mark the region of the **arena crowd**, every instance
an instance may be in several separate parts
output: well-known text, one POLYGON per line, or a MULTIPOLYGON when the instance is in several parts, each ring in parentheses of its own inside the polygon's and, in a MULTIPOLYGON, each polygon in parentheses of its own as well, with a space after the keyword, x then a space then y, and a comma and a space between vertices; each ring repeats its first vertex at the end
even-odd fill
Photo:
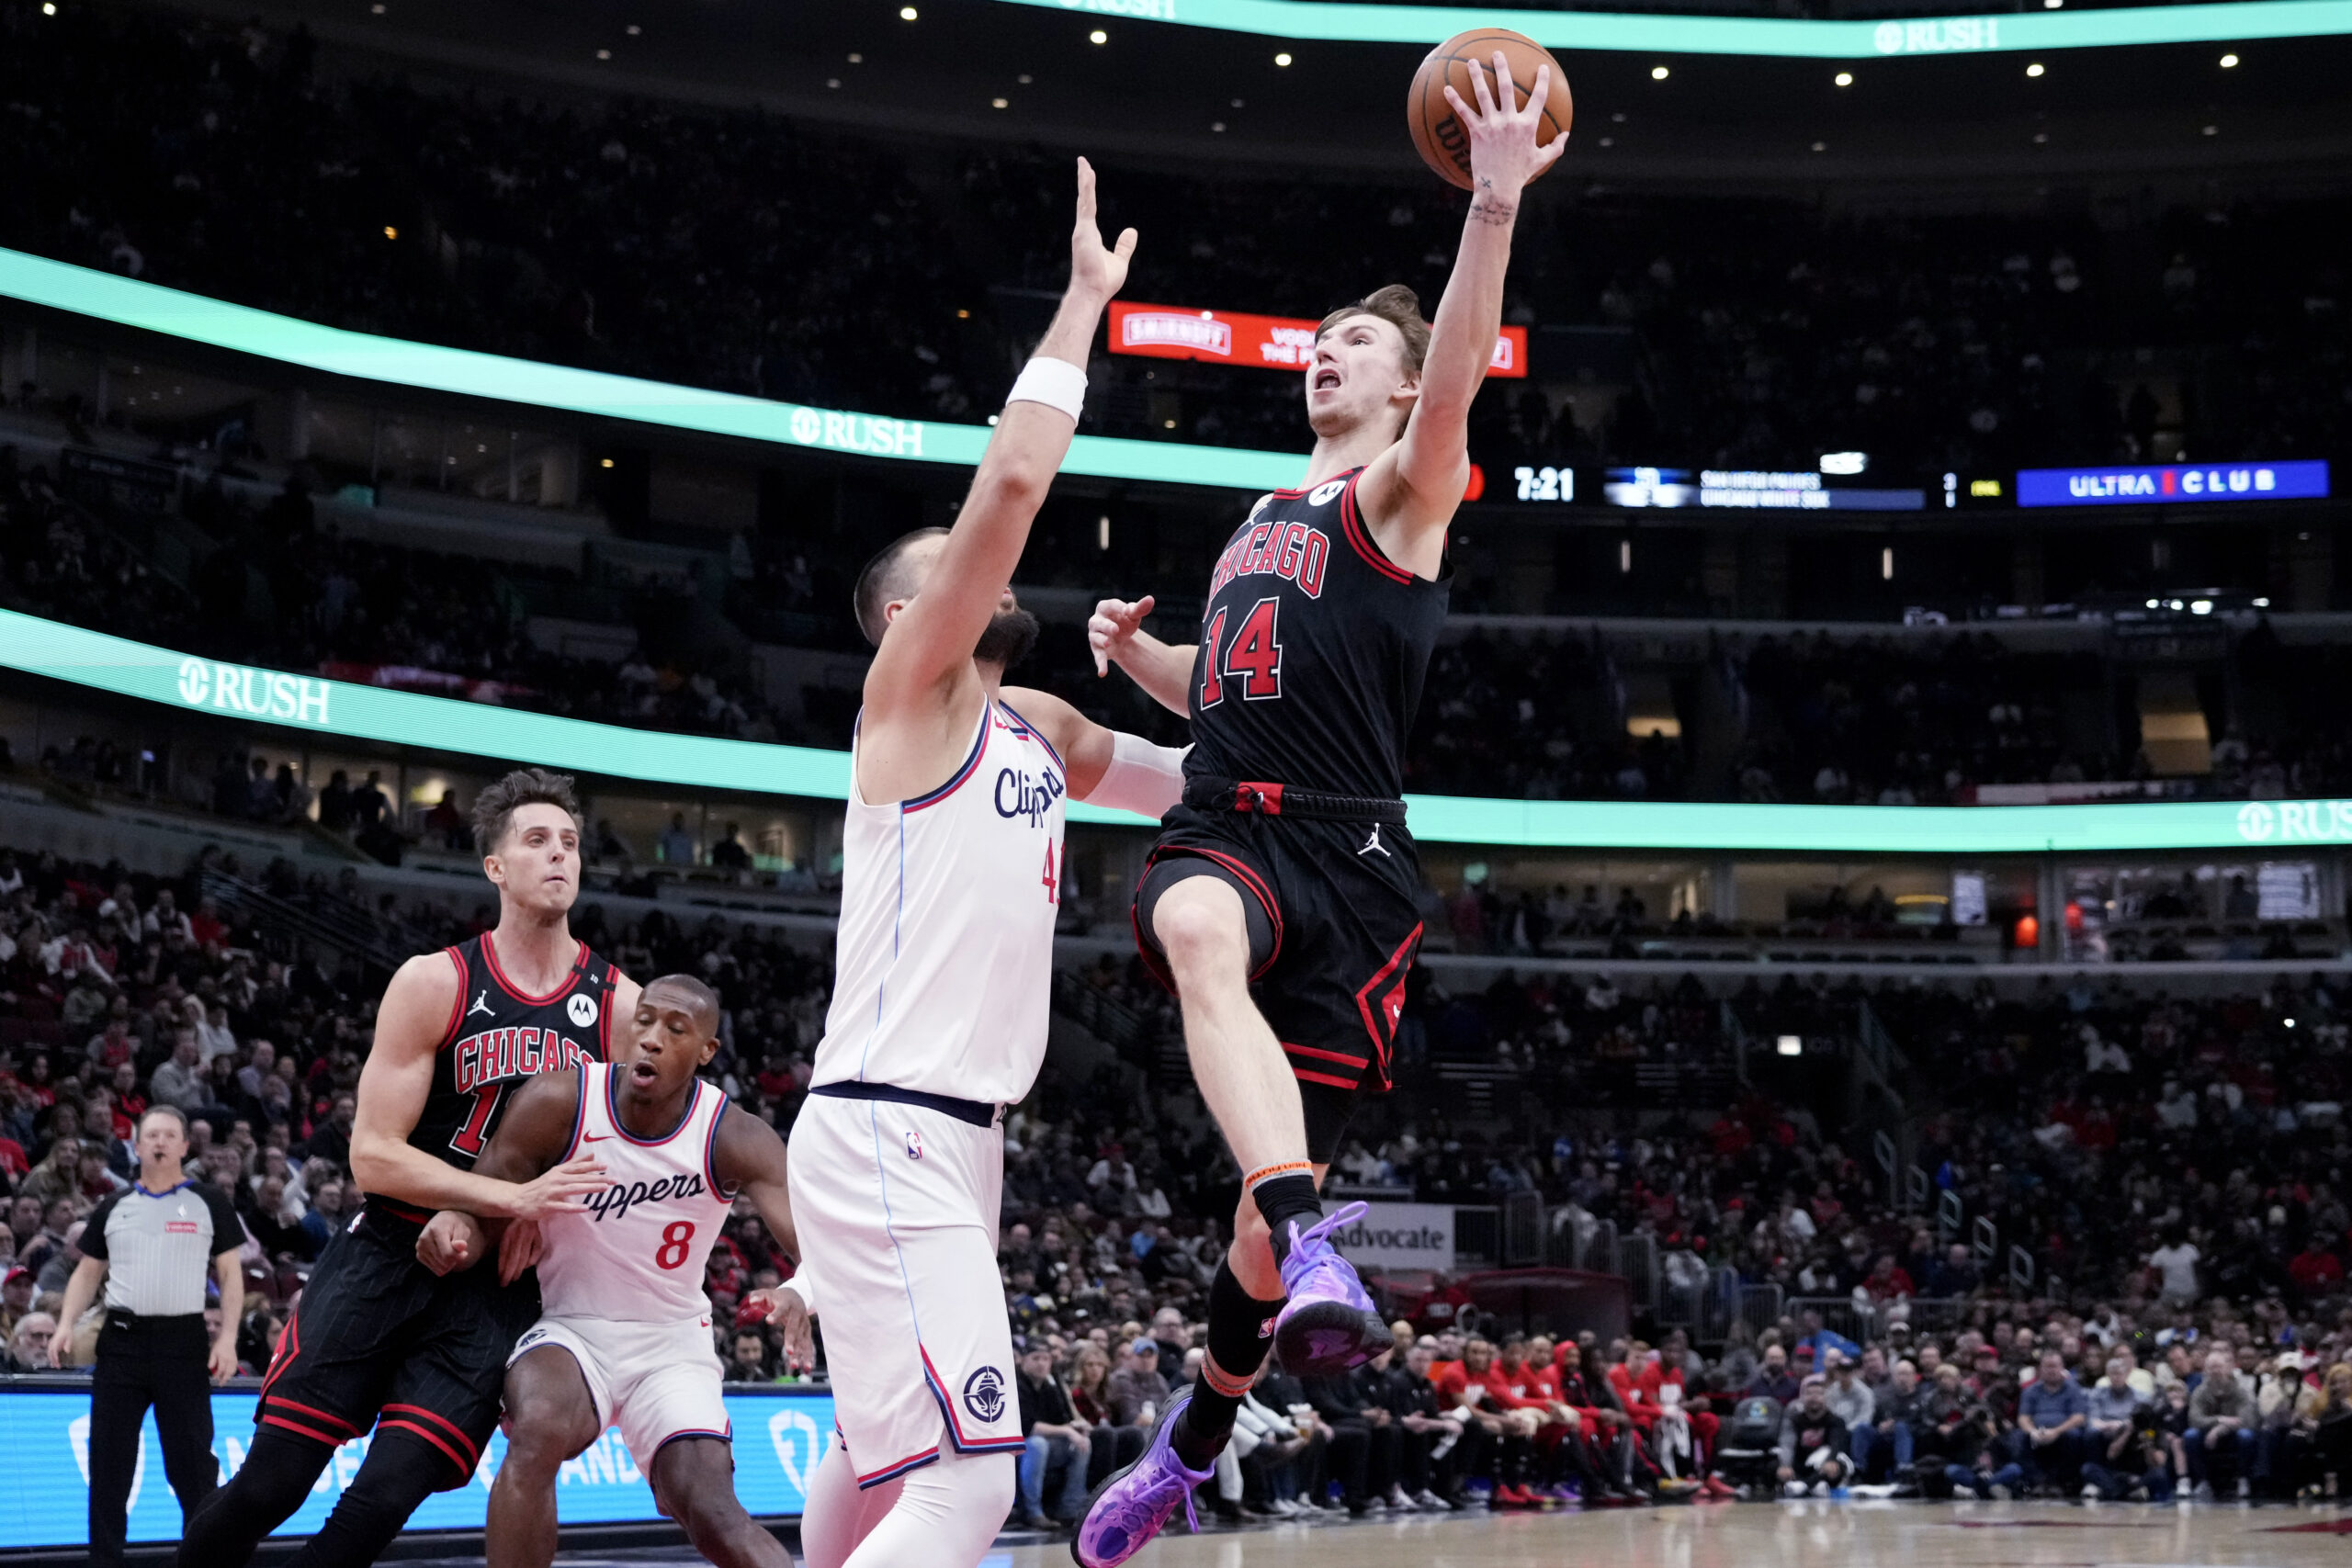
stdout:
MULTIPOLYGON (((2347 1039, 2339 987, 2322 977, 2201 1001, 2085 985, 2004 1003, 1990 989, 1797 987, 1736 998, 1758 1028, 1815 1027, 1867 999, 1925 1064, 1923 1168, 2065 1283, 2039 1296, 1906 1207, 1808 1116, 1757 1096, 1660 1122, 1616 1117, 1584 1085, 1612 1051, 1684 1040, 1721 1049, 1693 982, 1628 995, 1609 983, 1505 982, 1473 997, 1417 986, 1398 1071, 1419 1091, 1431 1058, 1515 1041, 1541 1092, 1488 1135, 1458 1123, 1441 1098, 1376 1113, 1340 1155, 1336 1179, 1427 1201, 1484 1203, 1540 1192, 1564 1235, 1605 1224, 1650 1247, 1669 1287, 1732 1270, 1741 1306, 1711 1325, 1707 1342, 1648 1312, 1631 1335, 1545 1337, 1484 1308, 1461 1280, 1390 1280, 1396 1349, 1346 1378, 1264 1380, 1204 1506, 1225 1518, 1436 1508, 1594 1506, 1874 1488, 1922 1495, 2283 1497, 2331 1492, 2352 1432, 2352 1314, 2343 1287, 2352 1219, 2338 1193, 2347 1136, 2335 1102, 2347 1039), (2295 1092, 2278 1087, 2292 1045, 2295 1092)), ((196 876, 162 878, 0 851, 0 1182, 8 1200, 0 1335, 14 1371, 39 1371, 61 1331, 84 1365, 95 1325, 54 1322, 82 1213, 132 1177, 129 1132, 148 1104, 175 1104, 192 1120, 191 1168, 232 1197, 244 1225, 249 1307, 238 1341, 246 1371, 265 1367, 311 1260, 357 1201, 345 1162, 374 992, 357 964, 292 948, 283 934, 223 914, 196 876)), ((1024 1514, 1049 1524, 1139 1445, 1156 1410, 1188 1376, 1236 1179, 1189 1094, 1147 1090, 1135 1068, 1108 1063, 1085 1079, 1054 1069, 1010 1122, 1001 1267, 1022 1354, 1024 1514)), ((614 927, 590 904, 575 925, 631 974, 700 973, 727 1003, 715 1077, 743 1108, 787 1128, 805 1088, 828 989, 826 956, 751 926, 652 915, 614 927)), ((715 1348, 738 1382, 775 1380, 778 1348, 744 1296, 790 1272, 791 1256, 751 1214, 738 1214, 711 1262, 715 1348)), ((336 900, 411 947, 459 939, 471 928, 437 908, 372 906, 351 887, 273 866, 262 878, 289 902, 336 900)), ((1149 1006, 1133 970, 1107 962, 1081 978, 1124 1002, 1149 1006)))
MULTIPOLYGON (((1058 154, 976 145, 924 169, 904 149, 810 123, 683 104, 446 89, 385 67, 324 59, 311 37, 183 18, 0 7, 0 156, 27 175, 0 192, 0 244, 360 330, 900 417, 979 418, 1026 321, 994 288, 1059 288, 1064 168, 1058 154)), ((1601 186, 1549 195, 1531 220, 1508 320, 1579 329, 1566 371, 1623 395, 1560 400, 1532 390, 1484 400, 1472 446, 1487 463, 1623 463, 1782 468, 1812 465, 1824 430, 1912 476, 2051 462, 2161 461, 2180 450, 2283 457, 2339 447, 2352 412, 2339 384, 2347 325, 2340 274, 2295 239, 2342 225, 2329 200, 2180 204, 2137 218, 2124 241, 2090 217, 1839 213, 1792 200, 1654 197, 1601 186), (2135 352, 2182 367, 2176 379, 2077 368, 2135 352)), ((1461 208, 1425 179, 1190 177, 1109 163, 1107 215, 1145 233, 1131 296, 1156 302, 1318 318, 1342 295, 1400 280, 1434 300, 1452 257, 1461 208)), ((1091 425, 1108 434, 1282 448, 1304 442, 1303 411, 1286 379, 1159 365, 1105 366, 1091 425)))

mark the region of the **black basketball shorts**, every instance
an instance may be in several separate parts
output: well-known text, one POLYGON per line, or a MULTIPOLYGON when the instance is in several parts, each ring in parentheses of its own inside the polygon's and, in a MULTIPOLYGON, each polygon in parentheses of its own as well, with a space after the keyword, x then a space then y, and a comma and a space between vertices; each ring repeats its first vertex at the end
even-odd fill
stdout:
POLYGON ((461 1486, 472 1476, 499 1419, 507 1358, 514 1342, 539 1316, 539 1296, 535 1273, 502 1287, 494 1256, 458 1274, 435 1276, 413 1257, 423 1216, 378 1198, 330 1242, 307 1284, 263 1382, 255 1422, 336 1446, 370 1431, 401 1433, 442 1453, 451 1467, 442 1490, 461 1486))
POLYGON ((1409 973, 1422 939, 1417 850, 1404 829, 1374 823, 1199 810, 1180 804, 1163 818, 1163 831, 1138 882, 1134 914, 1137 944, 1145 963, 1172 993, 1176 987, 1150 926, 1153 908, 1170 886, 1191 875, 1212 874, 1241 892, 1251 930, 1251 996, 1281 1043, 1301 1089, 1311 1159, 1327 1164, 1334 1158, 1360 1093, 1385 1091, 1392 1085, 1391 1055, 1409 973))

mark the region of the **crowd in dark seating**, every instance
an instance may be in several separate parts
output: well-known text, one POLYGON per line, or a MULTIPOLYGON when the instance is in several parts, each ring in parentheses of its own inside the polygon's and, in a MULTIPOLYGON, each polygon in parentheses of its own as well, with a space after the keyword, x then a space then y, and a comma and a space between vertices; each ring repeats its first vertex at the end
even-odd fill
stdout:
POLYGON ((1925 645, 1885 638, 1762 637, 1734 658, 1747 706, 1747 747, 1737 771, 1740 800, 1910 805, 1966 803, 1978 784, 2057 783, 2134 777, 2133 761, 2106 754, 2098 740, 2109 728, 2109 696, 2106 666, 2097 653, 2012 653, 1989 633, 1958 634, 1925 645))
MULTIPOLYGON (((956 151, 945 178, 919 178, 910 153, 766 114, 628 100, 552 103, 325 68, 311 39, 166 17, 0 9, 0 156, 26 175, 0 190, 0 243, 344 326, 897 416, 976 419, 989 411, 1026 322, 990 287, 1058 288, 1069 176, 1061 157, 1003 148, 956 151)), ((1561 186, 1524 221, 1509 319, 1598 329, 1617 346, 1590 379, 1626 389, 1617 400, 1558 400, 1526 383, 1482 399, 1473 446, 1487 460, 1804 467, 1825 449, 1863 448, 1889 470, 1921 475, 2030 462, 2318 453, 2340 444, 2348 417, 2338 374, 2347 329, 2339 280, 2301 239, 2341 221, 2324 200, 2189 207, 2143 219, 2128 245, 2082 219, 1833 215, 1796 200, 1659 197, 1561 186), (2128 349, 2177 351, 2188 370, 2115 379, 2070 367, 2128 349), (2192 367, 2205 349, 2226 349, 2227 383, 2192 367)), ((1121 168, 1105 170, 1107 217, 1144 231, 1132 299, 1311 317, 1382 282, 1408 282, 1434 305, 1459 235, 1459 202, 1424 181, 1297 180, 1121 168)), ((1091 424, 1111 433, 1286 447, 1306 439, 1295 385, 1283 376, 1130 361, 1105 370, 1091 424)))
POLYGON ((809 740, 801 724, 778 711, 757 685, 740 647, 694 637, 705 618, 693 585, 616 574, 604 585, 639 630, 639 645, 616 661, 567 655, 535 644, 526 629, 535 597, 577 582, 577 576, 345 538, 317 525, 308 496, 293 486, 259 508, 232 499, 216 481, 193 492, 184 514, 206 533, 209 550, 181 581, 161 575, 119 516, 65 495, 44 467, 22 465, 17 447, 0 445, 0 604, 204 655, 644 728, 787 741, 809 740))

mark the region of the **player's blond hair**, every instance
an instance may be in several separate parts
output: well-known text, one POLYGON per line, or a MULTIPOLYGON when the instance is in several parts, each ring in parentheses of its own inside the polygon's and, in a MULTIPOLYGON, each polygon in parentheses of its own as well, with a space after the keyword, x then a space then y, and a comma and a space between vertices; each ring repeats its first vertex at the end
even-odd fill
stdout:
POLYGON ((1403 337, 1405 367, 1417 378, 1422 371, 1432 329, 1421 314, 1417 293, 1408 286, 1393 283, 1331 312, 1318 325, 1316 334, 1317 341, 1345 320, 1361 314, 1385 321, 1397 328, 1403 337))

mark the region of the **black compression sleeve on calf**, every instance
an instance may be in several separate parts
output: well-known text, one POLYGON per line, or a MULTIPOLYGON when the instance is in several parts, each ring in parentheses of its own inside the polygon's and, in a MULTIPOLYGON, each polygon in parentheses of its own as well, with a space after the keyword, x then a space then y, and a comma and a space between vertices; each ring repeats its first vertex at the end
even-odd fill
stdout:
POLYGON ((241 1469, 187 1520, 177 1562, 181 1568, 238 1568, 251 1560, 261 1540, 300 1507, 334 1452, 331 1445, 294 1436, 273 1427, 259 1427, 241 1469))
POLYGON ((287 1568, 343 1568, 355 1563, 373 1563, 402 1529, 413 1514, 431 1494, 453 1484, 454 1463, 445 1452, 401 1431, 379 1428, 359 1472, 344 1493, 317 1535, 288 1563, 287 1568))
POLYGON ((1295 1221, 1305 1229, 1322 1218, 1322 1211, 1311 1167, 1303 1167, 1299 1170, 1260 1178, 1248 1190, 1270 1229, 1274 1257, 1279 1264, 1289 1253, 1291 1222, 1295 1221))
POLYGON ((1192 1398, 1170 1439, 1180 1458, 1193 1470, 1205 1469, 1228 1441, 1241 1399, 1267 1358, 1272 1343, 1272 1323, 1283 1303, 1261 1301, 1250 1296, 1232 1271, 1228 1261, 1221 1259, 1210 1287, 1204 1368, 1194 1383, 1192 1398))

